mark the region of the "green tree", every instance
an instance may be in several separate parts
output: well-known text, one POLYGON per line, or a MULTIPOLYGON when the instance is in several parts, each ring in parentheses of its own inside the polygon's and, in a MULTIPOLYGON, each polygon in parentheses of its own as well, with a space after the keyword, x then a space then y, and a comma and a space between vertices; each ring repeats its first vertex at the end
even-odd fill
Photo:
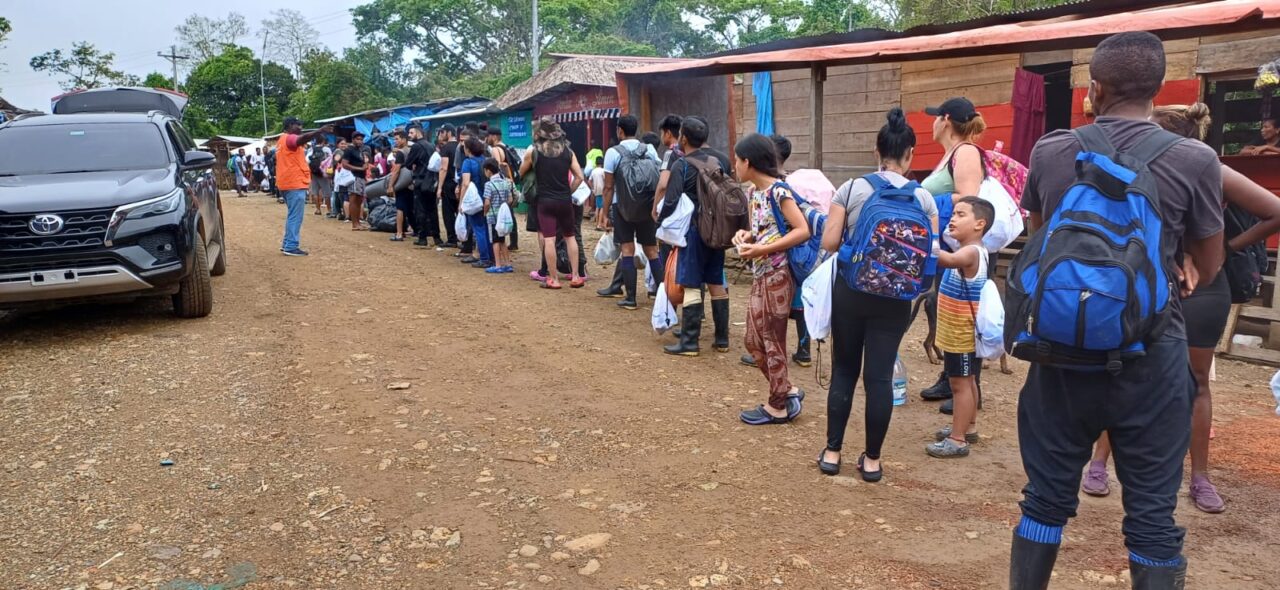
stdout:
POLYGON ((690 12, 698 18, 709 23, 703 28, 721 45, 728 48, 734 48, 786 38, 799 26, 807 6, 800 0, 701 0, 691 5, 690 12))
POLYGON ((142 86, 152 88, 159 88, 174 89, 172 78, 161 73, 157 72, 150 72, 141 83, 142 86))
POLYGON ((316 52, 300 65, 305 89, 295 93, 290 103, 291 113, 307 121, 312 121, 391 105, 394 101, 378 94, 361 70, 347 61, 338 59, 330 52, 316 52))
MULTIPOLYGON (((226 47, 221 54, 196 66, 186 81, 185 89, 192 105, 198 105, 218 132, 229 133, 246 104, 260 105, 259 68, 260 60, 246 47, 226 47)), ((269 62, 262 66, 268 110, 274 107, 277 112, 283 112, 288 105, 291 96, 297 88, 296 82, 288 69, 278 64, 269 62)), ((261 114, 259 109, 259 128, 261 128, 261 114)))
POLYGON ((278 106, 268 97, 266 113, 267 123, 265 130, 263 124, 263 112, 260 100, 256 100, 241 107, 234 120, 229 131, 231 135, 247 137, 260 137, 281 131, 283 117, 278 106))
MULTIPOLYGON (((11 25, 7 18, 0 16, 0 49, 4 49, 4 44, 8 35, 12 31, 11 25)), ((0 61, 0 70, 2 70, 6 64, 0 61)))
POLYGON ((798 36, 814 36, 832 33, 846 32, 879 24, 878 19, 864 4, 850 2, 846 0, 812 0, 803 12, 801 21, 795 33, 798 36))
POLYGON ((139 78, 112 68, 115 57, 115 53, 99 51, 94 45, 87 42, 74 42, 70 52, 65 53, 60 49, 55 49, 31 58, 29 65, 33 70, 46 72, 50 75, 64 77, 60 84, 64 90, 87 89, 113 85, 135 85, 139 83, 139 78))
POLYGON ((223 133, 208 116, 208 114, 201 105, 189 102, 183 114, 183 124, 191 135, 196 138, 208 139, 215 135, 223 133))
POLYGON ((420 80, 422 72, 413 64, 404 59, 404 54, 391 45, 364 40, 354 47, 344 49, 342 56, 342 61, 354 67, 368 83, 376 96, 403 103, 414 99, 413 86, 420 80))

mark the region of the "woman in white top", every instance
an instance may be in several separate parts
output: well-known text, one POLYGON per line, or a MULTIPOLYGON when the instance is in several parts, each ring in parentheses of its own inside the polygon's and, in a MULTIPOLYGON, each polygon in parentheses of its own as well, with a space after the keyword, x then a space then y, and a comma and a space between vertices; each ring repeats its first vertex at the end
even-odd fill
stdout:
MULTIPOLYGON (((844 433, 851 413, 853 391, 861 373, 866 395, 866 445, 857 465, 865 482, 879 481, 882 474, 880 450, 893 412, 892 375, 899 345, 910 324, 910 301, 868 294, 852 289, 843 278, 836 278, 832 295, 832 375, 828 398, 827 444, 817 461, 821 472, 830 475, 839 474, 844 433)), ((880 168, 878 174, 897 188, 911 183, 904 175, 909 171, 917 138, 899 107, 888 111, 887 122, 877 134, 875 154, 880 168)), ((844 235, 854 231, 864 204, 875 191, 863 177, 843 183, 831 203, 821 247, 832 254, 839 250, 844 235)), ((931 220, 933 232, 937 234, 937 209, 933 197, 922 187, 915 191, 919 206, 931 220)))

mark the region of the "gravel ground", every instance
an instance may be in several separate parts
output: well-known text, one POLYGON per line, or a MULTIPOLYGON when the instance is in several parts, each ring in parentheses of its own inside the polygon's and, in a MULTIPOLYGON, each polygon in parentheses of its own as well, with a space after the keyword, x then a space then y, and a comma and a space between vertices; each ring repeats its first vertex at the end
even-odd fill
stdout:
MULTIPOLYGON (((737 422, 737 411, 764 401, 765 382, 757 371, 741 366, 745 285, 733 288, 734 351, 691 359, 662 356, 645 310, 627 313, 593 296, 608 268, 585 290, 548 292, 523 277, 535 266, 532 236, 524 236, 515 275, 488 276, 451 258, 307 214, 302 236, 311 258, 285 258, 277 252, 283 208, 263 197, 225 200, 231 259, 228 275, 214 280, 215 312, 207 320, 177 321, 164 302, 77 308, 0 318, 0 588, 124 590, 479 588, 1002 588, 1023 479, 1013 413, 1025 366, 1013 361, 1014 376, 988 373, 982 439, 969 459, 938 462, 922 452, 942 417, 914 394, 937 374, 922 355, 923 319, 907 335, 902 353, 911 374, 912 400, 896 410, 885 451, 885 481, 872 486, 850 476, 822 477, 812 464, 825 436, 825 396, 810 369, 795 369, 793 379, 811 393, 800 421, 783 427, 751 428, 737 422)), ((1274 561, 1280 526, 1280 420, 1271 413, 1267 368, 1223 361, 1218 368, 1214 477, 1229 506, 1221 516, 1198 513, 1183 496, 1177 518, 1188 530, 1189 588, 1265 589, 1280 583, 1274 561)), ((1054 588, 1126 587, 1119 492, 1108 498, 1084 498, 1058 563, 1054 588)), ((859 396, 849 434, 851 464, 863 435, 859 396)))

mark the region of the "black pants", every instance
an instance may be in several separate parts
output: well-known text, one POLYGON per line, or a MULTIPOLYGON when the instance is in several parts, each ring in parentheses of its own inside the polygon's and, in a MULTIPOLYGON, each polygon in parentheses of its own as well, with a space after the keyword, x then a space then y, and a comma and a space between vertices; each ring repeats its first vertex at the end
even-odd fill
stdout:
POLYGON ((440 239, 439 216, 437 210, 437 204, 434 183, 421 179, 414 179, 413 184, 414 214, 413 225, 419 238, 424 240, 428 237, 438 240, 440 239))
POLYGON ((828 397, 827 449, 840 452, 851 411, 854 391, 858 379, 864 368, 863 381, 866 394, 865 431, 867 457, 879 460, 882 444, 888 431, 893 409, 892 378, 898 347, 910 323, 910 302, 867 294, 851 289, 841 275, 835 279, 832 300, 832 335, 833 341, 832 376, 828 397))
POLYGON ((443 194, 440 205, 441 205, 447 238, 447 242, 452 243, 457 243, 458 241, 455 229, 456 218, 458 214, 459 202, 454 193, 455 186, 447 184, 443 188, 443 194))
POLYGON ((1082 470, 1091 457, 1093 444, 1104 431, 1109 434, 1125 512, 1122 528, 1128 550, 1151 560, 1171 560, 1180 556, 1185 532, 1173 521, 1190 435, 1191 408, 1197 386, 1189 368, 1186 341, 1163 339, 1148 348, 1146 356, 1132 363, 1117 377, 1105 372, 1086 373, 1032 365, 1018 403, 1018 432, 1024 469, 1028 477, 1021 506, 1024 515, 1049 526, 1064 526, 1076 513, 1082 470))

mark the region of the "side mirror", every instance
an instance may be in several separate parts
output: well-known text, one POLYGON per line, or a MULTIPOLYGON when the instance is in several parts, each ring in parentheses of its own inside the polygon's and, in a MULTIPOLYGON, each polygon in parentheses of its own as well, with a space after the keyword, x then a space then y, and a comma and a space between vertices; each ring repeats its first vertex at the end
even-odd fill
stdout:
POLYGON ((198 168, 212 166, 216 161, 215 155, 206 151, 192 150, 186 152, 183 156, 183 167, 188 168, 198 168))

